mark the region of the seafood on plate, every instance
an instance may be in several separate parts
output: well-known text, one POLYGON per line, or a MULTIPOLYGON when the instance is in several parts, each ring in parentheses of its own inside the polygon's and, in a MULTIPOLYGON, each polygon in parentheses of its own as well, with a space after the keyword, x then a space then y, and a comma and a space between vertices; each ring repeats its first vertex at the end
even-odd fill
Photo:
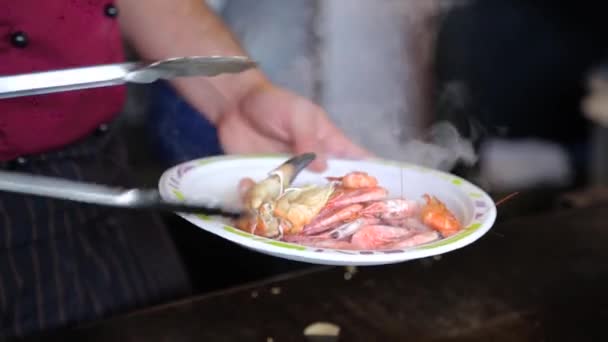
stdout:
POLYGON ((327 183, 319 185, 315 184, 295 187, 292 184, 297 175, 315 159, 314 153, 307 153, 291 158, 270 172, 266 178, 258 182, 250 178, 244 178, 237 184, 242 203, 247 214, 234 222, 237 228, 261 236, 313 247, 349 250, 372 250, 406 248, 426 243, 458 233, 463 227, 454 214, 435 196, 426 193, 421 200, 389 196, 388 190, 380 185, 374 176, 362 171, 353 171, 341 176, 327 177, 327 183))

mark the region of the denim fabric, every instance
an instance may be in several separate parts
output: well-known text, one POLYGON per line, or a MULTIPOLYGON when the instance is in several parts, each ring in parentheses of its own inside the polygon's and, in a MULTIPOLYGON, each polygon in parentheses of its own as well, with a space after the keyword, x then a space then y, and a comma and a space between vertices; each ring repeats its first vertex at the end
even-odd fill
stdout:
POLYGON ((161 163, 170 166, 189 160, 213 155, 224 154, 220 145, 215 127, 199 112, 182 99, 167 82, 158 82, 153 85, 150 98, 150 110, 147 128, 153 148, 159 152, 161 163))

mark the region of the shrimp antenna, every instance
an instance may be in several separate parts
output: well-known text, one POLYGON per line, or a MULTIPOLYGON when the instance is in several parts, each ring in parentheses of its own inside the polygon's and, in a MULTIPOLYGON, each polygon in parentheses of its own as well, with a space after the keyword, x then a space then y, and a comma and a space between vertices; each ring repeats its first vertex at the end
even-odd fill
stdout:
POLYGON ((502 204, 520 194, 519 192, 513 192, 497 201, 496 204, 497 207, 502 204))

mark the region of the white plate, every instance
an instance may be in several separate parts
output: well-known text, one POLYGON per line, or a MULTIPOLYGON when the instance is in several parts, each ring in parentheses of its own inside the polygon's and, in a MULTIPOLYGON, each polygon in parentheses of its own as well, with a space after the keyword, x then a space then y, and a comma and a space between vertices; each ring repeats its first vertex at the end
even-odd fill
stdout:
MULTIPOLYGON (((294 184, 313 183, 324 184, 326 176, 339 176, 351 171, 364 171, 376 177, 381 185, 389 190, 389 195, 395 196, 402 195, 415 199, 421 199, 424 193, 429 193, 438 197, 453 212, 466 228, 453 236, 413 248, 386 251, 362 251, 323 249, 282 242, 253 235, 230 226, 225 220, 190 214, 178 214, 198 227, 253 250, 278 257, 305 262, 328 265, 350 265, 357 266, 395 263, 442 254, 461 248, 474 242, 485 234, 492 226, 496 218, 496 206, 492 199, 481 189, 465 180, 454 175, 409 164, 374 159, 362 161, 333 159, 329 161, 328 169, 322 173, 316 173, 305 170, 297 178, 294 184)), ((191 161, 175 166, 164 173, 159 183, 159 189, 162 196, 167 199, 176 200, 216 199, 233 207, 238 203, 237 186, 240 179, 247 176, 257 181, 266 177, 268 172, 284 162, 290 156, 284 155, 250 155, 238 156, 232 155, 206 158, 191 161)))

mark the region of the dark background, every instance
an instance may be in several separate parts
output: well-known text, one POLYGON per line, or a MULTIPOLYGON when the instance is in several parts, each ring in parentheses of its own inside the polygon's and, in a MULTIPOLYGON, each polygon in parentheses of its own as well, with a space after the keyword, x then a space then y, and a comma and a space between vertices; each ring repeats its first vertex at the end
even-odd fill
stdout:
POLYGON ((570 152, 577 175, 576 186, 583 186, 587 181, 590 146, 589 123, 581 111, 581 101, 587 90, 587 76, 605 62, 608 32, 605 15, 608 9, 607 1, 483 0, 471 1, 468 5, 457 7, 445 14, 439 32, 435 65, 437 91, 439 95, 450 83, 460 82, 467 90, 463 103, 443 103, 437 110, 438 117, 450 119, 466 132, 472 120, 481 127, 484 137, 497 136, 512 138, 539 138, 559 143, 570 152))

